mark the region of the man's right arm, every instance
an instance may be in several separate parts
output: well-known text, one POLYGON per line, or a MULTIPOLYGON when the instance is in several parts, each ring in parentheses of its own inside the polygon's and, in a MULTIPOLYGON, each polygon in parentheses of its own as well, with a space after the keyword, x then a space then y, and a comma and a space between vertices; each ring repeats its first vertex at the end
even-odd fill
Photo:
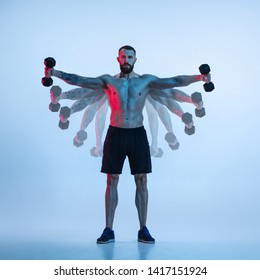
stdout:
POLYGON ((47 77, 53 76, 61 79, 67 83, 71 85, 74 85, 79 86, 84 88, 95 89, 101 89, 105 88, 105 84, 101 77, 95 78, 83 77, 75 74, 71 74, 63 72, 64 71, 55 70, 54 68, 50 69, 49 68, 45 68, 45 76, 49 76, 47 77))

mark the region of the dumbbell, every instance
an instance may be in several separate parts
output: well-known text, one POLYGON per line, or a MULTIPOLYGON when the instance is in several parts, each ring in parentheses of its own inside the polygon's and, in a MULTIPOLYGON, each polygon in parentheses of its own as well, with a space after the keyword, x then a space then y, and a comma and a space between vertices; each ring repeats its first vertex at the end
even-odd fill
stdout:
POLYGON ((192 116, 191 114, 187 112, 182 115, 182 120, 185 124, 185 130, 184 130, 186 134, 191 135, 195 133, 195 125, 194 127, 193 122, 192 116))
POLYGON ((99 152, 98 150, 98 154, 96 151, 96 147, 92 147, 90 150, 90 152, 91 156, 96 157, 100 157, 98 156, 102 157, 103 156, 103 152, 102 148, 99 152))
POLYGON ((83 145, 85 140, 87 139, 87 132, 83 130, 79 130, 73 140, 73 145, 77 147, 79 147, 83 145))
POLYGON ((168 132, 165 136, 165 140, 166 140, 169 146, 172 150, 176 150, 178 149, 180 145, 179 142, 178 142, 176 137, 172 132, 168 132))
POLYGON ((68 118, 69 118, 71 113, 71 109, 69 107, 65 106, 60 109, 60 116, 59 114, 60 119, 59 124, 58 126, 63 130, 68 129, 69 125, 69 121, 68 118))
MULTIPOLYGON (((56 62, 54 58, 50 57, 49 57, 44 60, 44 64, 46 68, 53 68, 56 64, 56 62)), ((49 87, 50 86, 53 84, 53 79, 49 77, 43 77, 41 83, 42 81, 43 86, 49 87)))
MULTIPOLYGON (((207 64, 202 64, 199 68, 199 70, 202 75, 206 75, 211 71, 209 65, 207 64)), ((211 82, 207 83, 206 82, 203 86, 205 91, 208 92, 210 92, 214 90, 214 88, 215 88, 213 83, 211 82)))
POLYGON ((50 111, 54 112, 58 112, 60 108, 60 105, 58 101, 60 97, 62 91, 60 87, 58 86, 52 86, 50 90, 50 94, 51 102, 49 105, 49 107, 50 111))
MULTIPOLYGON (((198 105, 202 102, 202 96, 200 92, 194 92, 191 96, 192 102, 198 105)), ((200 109, 196 108, 195 110, 195 114, 196 116, 201 118, 201 117, 205 116, 206 112, 205 113, 205 108, 203 107, 200 109)))
POLYGON ((161 158, 163 155, 164 154, 162 149, 161 148, 157 148, 157 152, 153 147, 150 146, 150 155, 156 158, 161 158))

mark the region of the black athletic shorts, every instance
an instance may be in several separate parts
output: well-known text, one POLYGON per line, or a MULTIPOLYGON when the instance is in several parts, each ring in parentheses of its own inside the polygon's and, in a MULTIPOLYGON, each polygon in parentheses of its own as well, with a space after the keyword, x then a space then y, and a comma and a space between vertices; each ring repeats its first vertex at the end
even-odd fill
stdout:
POLYGON ((150 150, 145 128, 143 126, 135 128, 121 128, 109 126, 104 144, 103 152, 102 165, 101 172, 109 174, 121 174, 125 158, 128 156, 131 172, 132 175, 137 174, 142 174, 151 173, 151 161, 150 150))

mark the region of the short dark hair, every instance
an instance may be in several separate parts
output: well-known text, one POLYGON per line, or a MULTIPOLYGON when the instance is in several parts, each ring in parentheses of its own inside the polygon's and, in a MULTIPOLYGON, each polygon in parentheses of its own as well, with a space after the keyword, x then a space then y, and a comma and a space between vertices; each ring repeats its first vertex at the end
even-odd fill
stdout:
POLYGON ((135 56, 136 55, 136 51, 132 46, 128 45, 123 45, 125 46, 120 47, 118 51, 119 52, 123 49, 130 50, 134 51, 135 56))

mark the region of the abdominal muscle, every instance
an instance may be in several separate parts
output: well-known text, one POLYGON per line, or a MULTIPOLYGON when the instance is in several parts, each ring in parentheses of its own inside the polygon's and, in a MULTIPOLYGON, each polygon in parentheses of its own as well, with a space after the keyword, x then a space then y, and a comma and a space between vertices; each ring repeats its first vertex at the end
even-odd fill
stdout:
POLYGON ((142 112, 144 107, 145 101, 146 98, 144 94, 141 95, 137 94, 131 94, 130 96, 129 94, 127 99, 121 99, 121 102, 109 102, 109 103, 111 110, 110 121, 110 125, 123 128, 134 128, 138 127, 143 126, 143 116, 142 112))
POLYGON ((142 112, 134 112, 130 113, 129 111, 123 115, 122 112, 111 112, 110 119, 110 125, 113 126, 123 128, 134 128, 138 127, 143 126, 143 117, 142 112))
POLYGON ((147 91, 145 89, 146 83, 141 80, 137 79, 130 80, 115 79, 113 84, 109 86, 105 91, 107 96, 109 105, 111 110, 110 121, 110 125, 113 126, 123 128, 134 128, 138 127, 143 126, 143 115, 142 113, 147 95, 147 91))

